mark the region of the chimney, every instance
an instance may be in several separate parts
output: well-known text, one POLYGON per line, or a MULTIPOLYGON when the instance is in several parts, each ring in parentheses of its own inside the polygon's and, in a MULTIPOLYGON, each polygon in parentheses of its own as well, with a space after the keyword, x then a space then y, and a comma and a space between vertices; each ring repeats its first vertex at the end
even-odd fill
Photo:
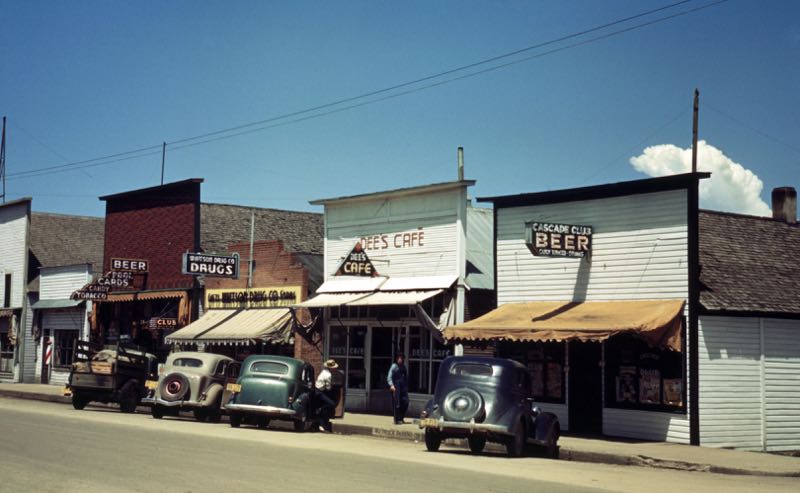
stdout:
POLYGON ((772 203, 773 219, 782 221, 791 224, 797 223, 797 193, 794 187, 779 187, 772 190, 772 203))
POLYGON ((459 181, 464 181, 464 156, 463 147, 458 147, 457 151, 458 163, 458 172, 457 176, 459 181))

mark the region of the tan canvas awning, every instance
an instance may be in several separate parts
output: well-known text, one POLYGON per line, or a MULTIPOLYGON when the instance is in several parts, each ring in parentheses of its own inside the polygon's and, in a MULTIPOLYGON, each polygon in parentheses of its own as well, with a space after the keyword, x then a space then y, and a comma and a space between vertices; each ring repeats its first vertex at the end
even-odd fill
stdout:
POLYGON ((188 299, 188 293, 184 290, 170 290, 168 291, 145 291, 109 293, 107 299, 97 301, 104 302, 127 302, 137 300, 170 299, 174 299, 178 298, 183 299, 188 299))
POLYGON ((603 341, 616 334, 627 332, 636 333, 654 346, 670 348, 677 351, 681 351, 681 331, 684 300, 645 300, 641 301, 535 302, 505 304, 481 317, 465 323, 449 327, 444 330, 444 335, 447 340, 563 341, 569 340, 592 341, 603 341))
POLYGON ((275 343, 288 343, 291 336, 292 317, 289 308, 269 309, 223 310, 211 310, 197 321, 174 333, 166 338, 167 342, 219 344, 250 344, 256 341, 275 343), (200 326, 192 327, 196 324, 200 326))

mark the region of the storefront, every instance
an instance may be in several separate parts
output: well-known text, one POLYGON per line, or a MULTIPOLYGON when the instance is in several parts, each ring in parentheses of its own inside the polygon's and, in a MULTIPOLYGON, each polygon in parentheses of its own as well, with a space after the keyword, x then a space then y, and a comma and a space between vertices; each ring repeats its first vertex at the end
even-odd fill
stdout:
POLYGON ((30 229, 31 199, 27 198, 0 204, 0 382, 33 382, 34 350, 28 349, 33 343, 33 339, 26 328, 30 306, 30 300, 28 292, 28 253, 30 229))
POLYGON ((446 340, 489 349, 492 353, 522 361, 530 368, 534 391, 543 409, 557 413, 565 430, 651 440, 759 450, 796 450, 800 445, 800 293, 796 256, 800 233, 796 217, 796 192, 790 188, 773 190, 773 218, 698 210, 698 182, 710 175, 697 173, 574 189, 482 199, 494 203, 498 308, 481 318, 445 329, 446 340))
POLYGON ((697 272, 697 185, 708 174, 691 174, 592 187, 480 199, 494 204, 498 308, 483 317, 444 330, 448 341, 491 348, 495 354, 520 360, 530 368, 534 391, 543 409, 557 413, 563 429, 573 432, 690 443, 697 432, 697 418, 692 412, 691 382, 698 363, 691 347, 697 336, 698 291, 691 279, 697 272))
MULTIPOLYGON (((188 271, 204 271, 203 315, 199 319, 169 336, 166 341, 179 349, 196 350, 224 354, 240 360, 251 354, 276 354, 294 356, 300 345, 295 336, 296 325, 311 322, 306 310, 292 311, 293 306, 307 299, 312 288, 320 285, 322 254, 288 251, 282 240, 259 240, 252 244, 252 263, 249 262, 251 247, 249 243, 234 243, 226 247, 227 255, 200 256, 188 271), (224 263, 230 264, 228 269, 214 268, 224 263)), ((322 355, 318 351, 318 356, 307 358, 312 363, 321 363, 322 355)))
POLYGON ((410 414, 417 414, 433 391, 440 362, 456 349, 443 343, 441 328, 464 321, 467 306, 480 306, 472 301, 492 296, 493 272, 491 261, 491 217, 488 210, 470 207, 466 189, 475 182, 465 180, 453 182, 311 202, 325 207, 325 281, 309 301, 297 305, 322 318, 321 332, 325 358, 337 359, 345 375, 347 391, 347 408, 352 411, 391 412, 391 399, 386 375, 397 352, 406 353, 410 382, 410 414))

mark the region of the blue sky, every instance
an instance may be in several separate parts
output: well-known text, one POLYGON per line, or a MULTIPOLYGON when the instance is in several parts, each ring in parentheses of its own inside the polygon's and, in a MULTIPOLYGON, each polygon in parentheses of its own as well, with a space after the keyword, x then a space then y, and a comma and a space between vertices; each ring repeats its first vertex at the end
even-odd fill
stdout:
MULTIPOLYGON (((629 162, 635 156, 651 160, 645 170, 675 169, 658 160, 668 153, 643 154, 647 146, 668 145, 690 147, 692 90, 701 89, 700 135, 717 153, 719 177, 738 162, 758 178, 720 183, 712 197, 732 197, 728 203, 710 202, 706 206, 736 209, 742 187, 768 201, 771 187, 800 184, 800 2, 732 0, 694 13, 466 79, 325 116, 183 149, 167 149, 165 181, 203 177, 203 201, 316 211, 307 200, 452 180, 456 175, 456 147, 465 146, 466 176, 478 180, 473 196, 489 196, 595 184, 646 177, 629 162)), ((408 81, 590 28, 674 2, 663 1, 213 2, 57 2, 0 0, 0 113, 8 116, 7 166, 9 199, 31 195, 35 210, 102 216, 101 195, 159 184, 161 153, 102 166, 22 178, 16 173, 138 149, 313 107, 408 81)), ((695 1, 597 33, 604 33, 711 3, 695 1)))

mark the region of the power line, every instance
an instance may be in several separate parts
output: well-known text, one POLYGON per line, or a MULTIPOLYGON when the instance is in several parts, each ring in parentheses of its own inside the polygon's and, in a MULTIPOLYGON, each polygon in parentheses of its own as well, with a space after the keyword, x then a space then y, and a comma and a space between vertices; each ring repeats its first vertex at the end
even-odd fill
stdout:
MULTIPOLYGON (((677 2, 631 16, 534 45, 452 69, 378 90, 258 121, 232 127, 177 140, 166 143, 174 150, 182 149, 281 126, 288 125, 341 112, 395 98, 494 71, 531 60, 612 37, 686 15, 724 3, 729 0, 719 0, 687 10, 550 50, 421 86, 385 95, 378 98, 372 97, 460 72, 557 43, 685 4, 694 0, 682 0, 677 2), (354 102, 367 98, 373 98, 338 108, 333 108, 349 102, 354 102), (323 112, 318 111, 327 108, 333 109, 323 112), (292 118, 301 115, 306 115, 299 118, 292 118)), ((161 145, 155 145, 95 158, 9 174, 8 178, 24 178, 103 165, 157 154, 157 152, 145 152, 161 148, 161 145)))
POLYGON ((782 145, 800 154, 800 147, 789 143, 771 135, 766 132, 755 127, 711 105, 704 101, 704 107, 709 109, 718 114, 743 127, 765 138, 782 145))

